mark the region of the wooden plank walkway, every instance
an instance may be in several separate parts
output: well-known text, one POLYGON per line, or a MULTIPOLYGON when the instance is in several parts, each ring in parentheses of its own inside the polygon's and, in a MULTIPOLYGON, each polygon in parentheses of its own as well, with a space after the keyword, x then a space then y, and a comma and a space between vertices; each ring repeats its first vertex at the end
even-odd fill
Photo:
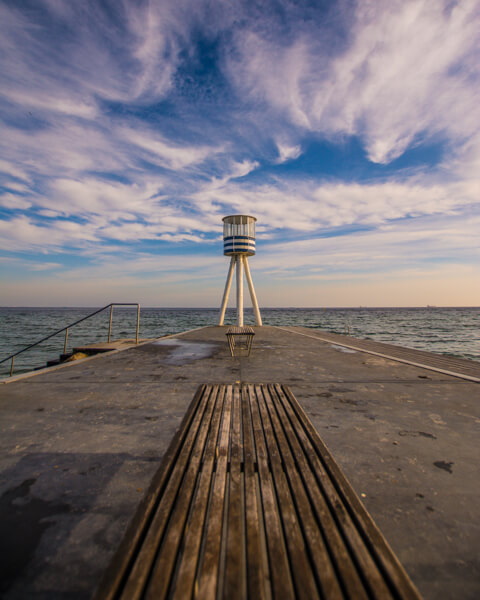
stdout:
POLYGON ((285 327, 278 327, 283 331, 328 342, 334 344, 401 362, 466 379, 475 382, 480 382, 480 362, 457 357, 438 354, 426 351, 403 347, 371 340, 361 339, 349 336, 312 329, 285 327))
POLYGON ((187 598, 210 599, 216 598, 301 599, 373 598, 418 599, 419 594, 287 386, 276 384, 236 384, 232 385, 204 385, 199 388, 152 484, 96 594, 95 599, 187 598))

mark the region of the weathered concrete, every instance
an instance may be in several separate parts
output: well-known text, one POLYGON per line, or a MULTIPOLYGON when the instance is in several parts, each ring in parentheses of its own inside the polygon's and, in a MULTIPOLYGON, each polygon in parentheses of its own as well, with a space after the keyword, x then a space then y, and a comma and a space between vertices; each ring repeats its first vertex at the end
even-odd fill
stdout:
POLYGON ((315 331, 295 328, 290 332, 270 327, 258 328, 251 357, 230 358, 224 328, 211 327, 119 352, 101 356, 0 386, 0 500, 1 590, 6 598, 88 598, 95 588, 200 382, 281 382, 289 385, 425 598, 476 598, 480 596, 479 535, 480 518, 478 465, 480 384, 336 346, 329 342, 297 334, 315 331))
MULTIPOLYGON (((133 347, 137 345, 135 338, 123 338, 125 339, 120 339, 104 342, 99 342, 86 345, 82 346, 75 346, 73 350, 75 352, 92 352, 90 353, 108 352, 113 350, 124 349, 129 347, 133 347)), ((139 342, 143 343, 147 341, 154 341, 147 339, 140 339, 139 342)))

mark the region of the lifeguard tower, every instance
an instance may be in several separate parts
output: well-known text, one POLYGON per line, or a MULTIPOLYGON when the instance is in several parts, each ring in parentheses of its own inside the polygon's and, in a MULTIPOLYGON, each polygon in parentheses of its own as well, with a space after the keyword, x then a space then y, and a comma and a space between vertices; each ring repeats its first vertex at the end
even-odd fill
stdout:
POLYGON ((248 257, 255 255, 255 228, 256 218, 248 215, 231 215, 223 218, 224 227, 223 231, 224 245, 224 255, 231 257, 220 313, 219 325, 224 325, 224 318, 229 296, 234 270, 236 266, 236 283, 237 325, 243 328, 243 269, 245 272, 257 326, 262 326, 262 321, 248 263, 248 257))

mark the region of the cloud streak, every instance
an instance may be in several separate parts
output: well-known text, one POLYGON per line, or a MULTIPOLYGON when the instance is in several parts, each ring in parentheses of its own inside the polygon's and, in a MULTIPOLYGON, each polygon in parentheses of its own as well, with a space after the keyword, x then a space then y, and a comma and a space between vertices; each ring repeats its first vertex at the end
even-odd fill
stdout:
POLYGON ((424 269, 446 259, 445 248, 458 264, 469 264, 479 248, 470 227, 480 216, 480 110, 477 96, 480 79, 480 9, 476 0, 427 2, 420 0, 397 0, 387 3, 349 1, 304 5, 285 0, 258 5, 201 0, 64 3, 56 0, 40 0, 34 3, 0 3, 0 248, 5 258, 24 260, 26 279, 31 272, 73 272, 87 280, 95 254, 107 269, 113 256, 121 256, 123 265, 143 265, 147 257, 170 256, 180 272, 201 253, 216 264, 222 216, 239 211, 257 215, 260 247, 275 254, 288 247, 283 257, 286 271, 278 271, 274 260, 258 257, 257 268, 304 278, 342 276, 343 266, 371 264, 371 269, 424 269), (328 274, 316 267, 319 253, 333 256, 328 274), (425 222, 435 223, 434 234, 421 233, 425 222))
POLYGON ((285 45, 281 38, 266 39, 257 33, 249 31, 239 33, 237 44, 238 50, 231 64, 232 79, 242 92, 263 100, 272 108, 285 114, 299 127, 333 136, 344 135, 362 136, 370 161, 387 163, 401 155, 410 145, 427 136, 445 136, 461 143, 468 139, 473 131, 477 131, 480 115, 476 94, 480 73, 478 57, 479 35, 478 31, 479 9, 476 0, 450 4, 400 0, 387 3, 357 3, 347 42, 339 53, 332 57, 324 51, 325 40, 331 37, 325 28, 314 31, 301 29, 290 44, 285 45))

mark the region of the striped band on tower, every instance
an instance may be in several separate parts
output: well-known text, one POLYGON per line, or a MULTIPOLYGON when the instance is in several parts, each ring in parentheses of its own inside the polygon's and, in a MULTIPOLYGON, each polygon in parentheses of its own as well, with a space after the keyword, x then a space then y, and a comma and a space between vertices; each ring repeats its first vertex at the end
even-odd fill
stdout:
POLYGON ((224 254, 229 256, 240 253, 245 254, 251 256, 255 254, 255 238, 253 237, 239 235, 241 236, 231 236, 224 238, 224 254))

